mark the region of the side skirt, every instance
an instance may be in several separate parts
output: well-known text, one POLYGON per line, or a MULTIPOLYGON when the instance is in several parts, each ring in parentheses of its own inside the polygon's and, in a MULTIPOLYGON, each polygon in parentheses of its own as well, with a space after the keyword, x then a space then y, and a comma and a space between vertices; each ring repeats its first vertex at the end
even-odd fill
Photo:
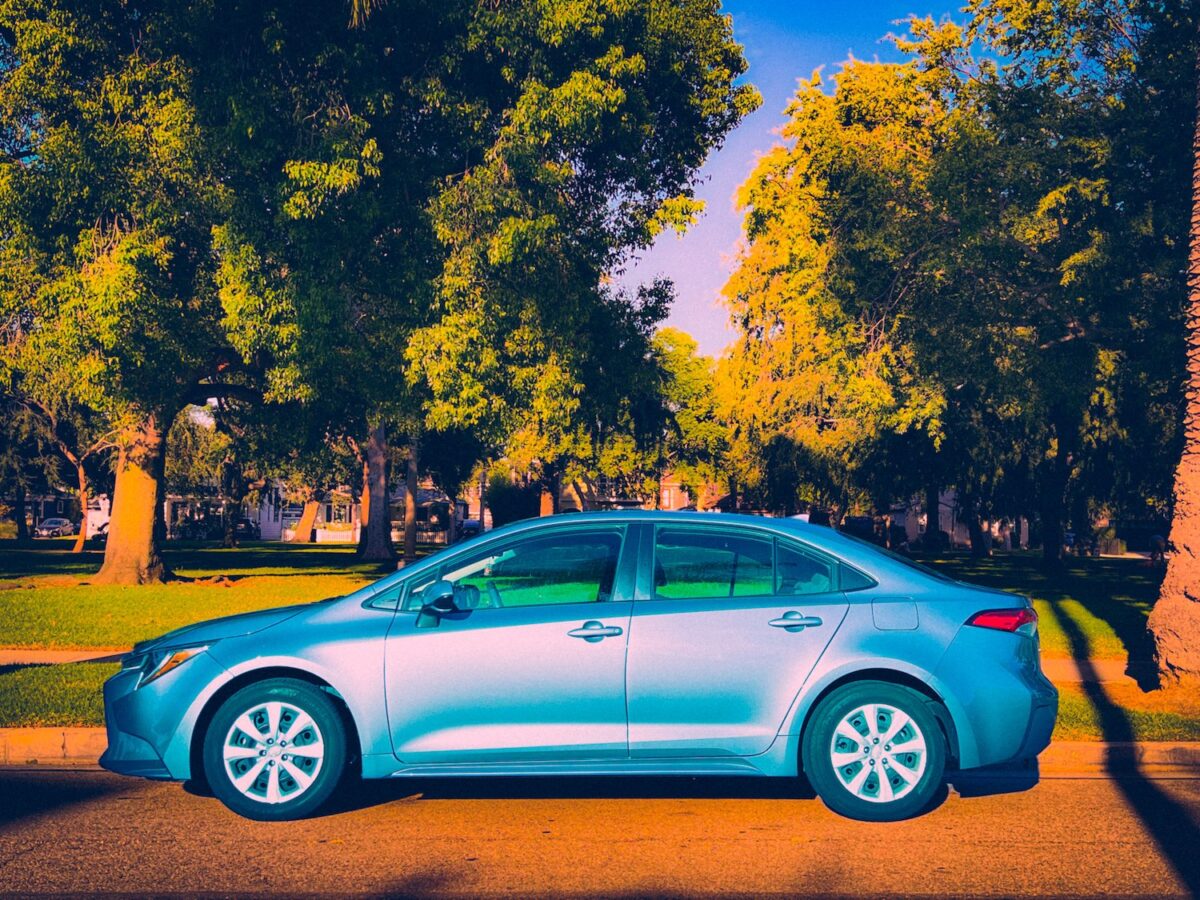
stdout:
POLYGON ((653 758, 552 761, 446 763, 405 765, 394 757, 372 756, 363 758, 363 778, 374 778, 534 776, 673 775, 690 776, 796 776, 798 772, 795 736, 780 735, 766 752, 753 757, 653 758))

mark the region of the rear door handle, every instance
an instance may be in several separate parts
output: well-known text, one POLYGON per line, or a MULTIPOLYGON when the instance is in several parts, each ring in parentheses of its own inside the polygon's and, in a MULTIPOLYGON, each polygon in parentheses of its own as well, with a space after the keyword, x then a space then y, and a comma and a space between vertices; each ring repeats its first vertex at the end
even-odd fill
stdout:
POLYGON ((822 625, 822 619, 815 616, 806 616, 797 611, 788 611, 779 618, 770 620, 768 624, 773 627, 783 628, 791 633, 801 631, 806 627, 813 627, 822 625))
POLYGON ((601 622, 593 620, 584 623, 581 627, 568 631, 567 635, 576 638, 581 638, 590 643, 596 643, 607 637, 613 637, 623 635, 623 630, 617 626, 606 626, 601 622))

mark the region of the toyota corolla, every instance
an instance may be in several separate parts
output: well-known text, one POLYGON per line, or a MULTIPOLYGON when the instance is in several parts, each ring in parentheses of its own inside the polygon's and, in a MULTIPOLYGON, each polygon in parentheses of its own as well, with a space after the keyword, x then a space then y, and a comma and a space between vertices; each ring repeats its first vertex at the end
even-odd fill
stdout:
POLYGON ((1028 599, 959 583, 848 536, 801 521, 700 513, 610 512, 528 520, 442 551, 345 597, 196 624, 137 646, 104 687, 109 746, 100 763, 115 772, 152 778, 204 781, 229 809, 256 820, 285 820, 310 815, 327 801, 347 774, 366 779, 485 775, 688 775, 805 776, 830 809, 861 820, 897 820, 929 808, 947 772, 1034 758, 1048 743, 1057 712, 1057 692, 1040 671, 1036 615, 1028 599))

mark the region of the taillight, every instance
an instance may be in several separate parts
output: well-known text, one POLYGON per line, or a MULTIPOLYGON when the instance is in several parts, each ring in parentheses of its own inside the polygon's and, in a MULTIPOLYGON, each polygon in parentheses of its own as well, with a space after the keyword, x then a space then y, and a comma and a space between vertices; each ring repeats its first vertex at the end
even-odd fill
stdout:
POLYGON ((1026 607, 987 610, 976 613, 965 623, 974 626, 1015 633, 1019 633, 1031 636, 1036 633, 1038 617, 1033 609, 1026 607))

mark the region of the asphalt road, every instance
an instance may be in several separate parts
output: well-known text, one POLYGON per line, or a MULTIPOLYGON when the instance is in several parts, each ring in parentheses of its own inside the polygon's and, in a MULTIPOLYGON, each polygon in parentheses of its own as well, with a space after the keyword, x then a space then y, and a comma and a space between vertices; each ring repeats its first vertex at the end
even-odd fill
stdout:
POLYGON ((486 780, 390 783, 357 788, 330 814, 300 823, 264 824, 237 819, 213 800, 180 786, 123 779, 104 772, 0 770, 0 892, 21 894, 101 891, 146 894, 443 894, 679 896, 719 892, 758 896, 774 893, 841 895, 1186 895, 1200 891, 1200 780, 1082 779, 1045 780, 1028 790, 1000 794, 1012 784, 978 784, 971 798, 951 791, 939 807, 919 820, 878 826, 839 819, 793 783, 763 779, 486 780))

